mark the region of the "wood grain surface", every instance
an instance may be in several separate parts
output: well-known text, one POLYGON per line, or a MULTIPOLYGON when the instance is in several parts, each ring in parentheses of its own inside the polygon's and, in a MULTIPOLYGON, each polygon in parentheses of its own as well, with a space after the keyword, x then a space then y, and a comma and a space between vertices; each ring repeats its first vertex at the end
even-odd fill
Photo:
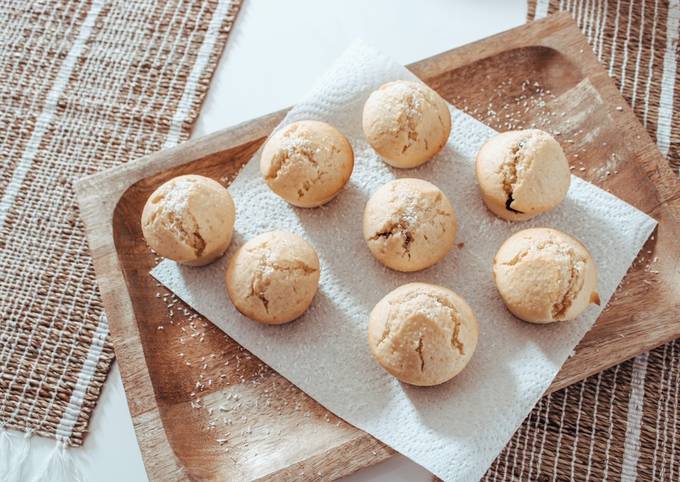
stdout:
MULTIPOLYGON (((146 198, 161 183, 180 174, 197 173, 228 182, 254 153, 286 112, 277 112, 90 177, 76 184, 80 205, 137 436, 150 480, 215 480, 336 478, 392 456, 393 450, 337 418, 200 317, 170 324, 165 291, 147 274, 157 261, 143 241, 139 219, 146 198), (210 427, 224 400, 239 400, 236 412, 217 419, 226 426, 210 427), (183 336, 189 329, 199 333, 197 337, 183 336), (196 408, 197 389, 200 393, 200 408, 196 408)), ((450 102, 498 130, 535 126, 557 134, 577 175, 608 190, 657 219, 659 225, 593 329, 585 337, 552 384, 551 390, 559 389, 674 338, 680 336, 680 186, 652 141, 637 120, 567 14, 560 14, 412 64, 409 68, 450 102)), ((182 314, 186 308, 179 302, 171 309, 182 314)))

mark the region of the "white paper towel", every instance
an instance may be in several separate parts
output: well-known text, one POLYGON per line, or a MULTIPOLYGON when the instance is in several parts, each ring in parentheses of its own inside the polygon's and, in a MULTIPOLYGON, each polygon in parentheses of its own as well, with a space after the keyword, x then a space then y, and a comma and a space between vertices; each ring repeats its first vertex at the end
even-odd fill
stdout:
POLYGON ((564 361, 601 312, 656 223, 652 218, 595 186, 574 177, 567 198, 557 209, 530 222, 510 223, 495 218, 484 208, 475 181, 473 164, 477 149, 495 132, 464 113, 451 108, 453 127, 449 143, 437 157, 415 170, 396 170, 387 166, 367 144, 361 128, 362 107, 370 92, 386 81, 415 78, 404 66, 358 43, 343 54, 305 100, 292 109, 282 124, 308 119, 325 120, 340 129, 352 143, 356 158, 355 169, 346 190, 324 207, 304 210, 292 207, 272 193, 260 177, 258 152, 230 187, 237 206, 236 235, 224 259, 204 268, 187 268, 166 260, 153 270, 152 275, 250 351, 334 413, 407 456, 445 480, 472 481, 481 477, 552 381, 564 361), (367 316, 377 301, 396 286, 413 281, 425 281, 449 287, 464 297, 472 307, 480 323, 479 345, 468 367, 454 380, 437 387, 417 388, 402 384, 382 370, 372 358, 367 343, 367 316), (504 307, 492 281, 492 259, 501 243, 515 231, 534 226, 554 227, 577 237, 590 249, 599 268, 602 307, 592 306, 576 321, 543 326, 524 323, 511 316, 504 307), (464 242, 433 268, 408 275, 388 270, 371 257, 362 236, 362 213, 369 195, 385 182, 398 177, 419 177, 435 183, 449 197, 458 215, 458 242, 464 242), (291 230, 313 242, 322 265, 321 284, 311 309, 300 319, 285 326, 262 326, 240 315, 225 296, 224 277, 225 262, 245 240, 273 229, 291 230))

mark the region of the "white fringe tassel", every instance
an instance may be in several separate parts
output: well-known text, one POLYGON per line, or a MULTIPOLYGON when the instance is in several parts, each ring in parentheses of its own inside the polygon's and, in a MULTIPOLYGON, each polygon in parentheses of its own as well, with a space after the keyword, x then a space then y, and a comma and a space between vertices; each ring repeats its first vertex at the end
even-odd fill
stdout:
MULTIPOLYGON (((29 455, 32 432, 27 432, 23 434, 12 434, 0 425, 0 482, 20 482, 27 480, 23 475, 24 467, 29 455)), ((83 482, 83 477, 75 465, 71 452, 63 439, 58 439, 46 462, 33 482, 53 482, 57 481, 72 482, 83 482)))
POLYGON ((27 432, 24 434, 12 434, 3 427, 0 427, 0 480, 10 482, 20 482, 22 479, 22 473, 24 464, 29 454, 32 432, 27 432))
POLYGON ((58 481, 83 482, 83 478, 81 474, 78 470, 71 454, 71 450, 67 449, 66 443, 62 440, 58 440, 45 465, 37 477, 32 482, 49 482, 58 481))

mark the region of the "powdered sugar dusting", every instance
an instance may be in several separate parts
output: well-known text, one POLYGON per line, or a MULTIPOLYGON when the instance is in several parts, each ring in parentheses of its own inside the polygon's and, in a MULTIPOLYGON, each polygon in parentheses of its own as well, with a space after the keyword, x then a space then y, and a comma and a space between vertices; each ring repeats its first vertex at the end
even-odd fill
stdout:
POLYGON ((170 211, 180 216, 187 212, 189 208, 189 199, 194 183, 193 179, 181 178, 174 181, 172 189, 169 189, 165 195, 163 205, 164 210, 170 211))
POLYGON ((310 141, 306 139, 296 136, 285 136, 282 140, 280 146, 282 150, 286 151, 288 156, 292 156, 301 151, 316 152, 320 152, 321 148, 315 145, 310 141))

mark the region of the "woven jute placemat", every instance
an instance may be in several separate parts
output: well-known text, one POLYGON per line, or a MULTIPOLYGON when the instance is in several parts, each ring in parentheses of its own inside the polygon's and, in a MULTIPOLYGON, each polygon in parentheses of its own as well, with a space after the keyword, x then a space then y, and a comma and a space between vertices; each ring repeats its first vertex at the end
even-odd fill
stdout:
POLYGON ((67 445, 80 445, 114 356, 85 238, 78 215, 71 182, 80 177, 136 158, 187 139, 240 5, 240 0, 60 0, 52 1, 0 2, 0 157, 0 429, 9 428, 55 438, 67 445))
MULTIPOLYGON (((676 341, 543 398, 519 429, 485 476, 486 481, 529 480, 680 480, 680 413, 678 409, 680 384, 680 343, 676 341)), ((561 10, 571 12, 601 62, 609 71, 624 96, 676 171, 680 166, 680 108, 674 106, 674 95, 680 88, 678 66, 678 37, 680 33, 680 0, 584 0, 568 1, 528 0, 528 20, 561 10)))

